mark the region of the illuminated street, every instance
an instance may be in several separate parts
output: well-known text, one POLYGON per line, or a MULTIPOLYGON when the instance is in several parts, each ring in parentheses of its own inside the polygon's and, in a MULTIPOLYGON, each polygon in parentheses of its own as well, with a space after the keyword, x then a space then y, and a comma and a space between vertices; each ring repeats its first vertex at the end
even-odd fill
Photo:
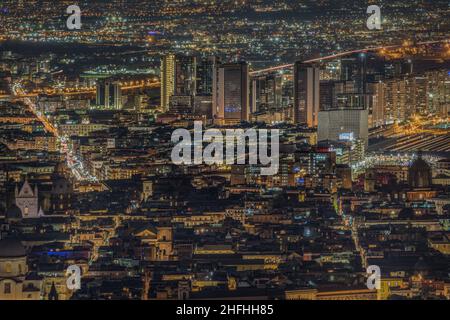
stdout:
MULTIPOLYGON (((129 317, 131 311, 118 305, 128 300, 138 309, 161 311, 169 319, 288 319, 309 308, 316 313, 318 304, 333 303, 333 307, 319 309, 349 315, 356 301, 379 302, 369 313, 378 319, 392 314, 386 307, 402 310, 402 318, 411 318, 420 303, 401 308, 399 301, 432 301, 437 305, 450 300, 450 21, 449 0, 395 0, 389 1, 337 0, 177 0, 145 1, 118 0, 60 1, 38 0, 2 0, 0 4, 0 300, 41 301, 71 300, 71 316, 86 318, 86 308, 75 306, 82 301, 110 301, 100 316, 90 312, 90 318, 108 318, 108 309, 118 318, 129 317)), ((60 318, 68 309, 55 301, 50 314, 60 318)), ((6 317, 7 305, 17 314, 21 303, 1 305, 0 315, 6 317)))

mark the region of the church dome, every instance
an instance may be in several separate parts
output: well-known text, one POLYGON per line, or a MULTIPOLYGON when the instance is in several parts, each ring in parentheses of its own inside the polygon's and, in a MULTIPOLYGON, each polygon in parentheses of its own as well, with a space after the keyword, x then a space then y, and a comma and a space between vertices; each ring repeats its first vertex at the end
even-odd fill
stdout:
POLYGON ((432 177, 431 168, 429 164, 422 158, 419 153, 419 156, 412 164, 408 171, 409 177, 409 185, 414 188, 429 188, 432 183, 432 177))
POLYGON ((22 213, 19 207, 16 207, 18 206, 14 204, 6 211, 5 218, 10 220, 15 219, 22 219, 22 213))
POLYGON ((410 168, 411 171, 426 171, 431 169, 428 163, 421 157, 419 157, 413 162, 410 168))
POLYGON ((0 259, 5 258, 13 258, 22 257, 26 256, 26 252, 25 249, 20 241, 16 239, 2 239, 4 240, 0 240, 0 259))

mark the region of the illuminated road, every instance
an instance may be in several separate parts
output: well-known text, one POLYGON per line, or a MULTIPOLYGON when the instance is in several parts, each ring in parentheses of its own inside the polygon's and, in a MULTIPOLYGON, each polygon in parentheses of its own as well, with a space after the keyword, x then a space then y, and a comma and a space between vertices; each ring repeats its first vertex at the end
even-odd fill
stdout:
MULTIPOLYGON (((342 56, 344 56, 356 53, 366 53, 370 51, 377 51, 385 49, 390 49, 399 48, 403 45, 392 45, 390 46, 370 47, 368 48, 343 52, 331 55, 313 59, 304 61, 302 62, 307 63, 320 62, 324 60, 332 60, 342 56)), ((287 64, 283 65, 253 71, 249 73, 252 76, 264 73, 282 70, 285 69, 289 69, 293 68, 294 64, 287 64)), ((416 45, 423 45, 439 43, 445 42, 449 42, 449 40, 444 40, 442 41, 430 41, 417 43, 416 45)))
MULTIPOLYGON (((39 91, 34 91, 30 93, 20 92, 19 93, 15 92, 13 96, 16 98, 29 98, 36 97, 42 94, 49 95, 49 96, 56 95, 68 96, 90 94, 88 95, 93 95, 97 92, 95 87, 89 87, 91 88, 67 89, 61 91, 52 89, 48 89, 39 91)), ((134 82, 124 83, 121 87, 122 91, 130 90, 150 88, 160 88, 160 81, 152 81, 150 82, 146 82, 132 83, 134 82)), ((4 95, 0 97, 6 98, 10 96, 4 95)))
MULTIPOLYGON (((37 97, 41 94, 50 95, 60 95, 67 96, 89 94, 94 95, 96 91, 96 87, 60 90, 50 89, 45 89, 41 91, 36 91, 29 93, 24 90, 21 83, 14 83, 11 88, 12 96, 4 96, 4 97, 21 100, 44 126, 46 131, 57 137, 60 144, 60 152, 65 154, 68 167, 70 168, 74 177, 79 181, 99 181, 96 177, 91 176, 81 160, 74 155, 73 154, 68 145, 68 138, 60 135, 57 129, 44 114, 39 111, 32 99, 37 97)), ((151 88, 160 88, 160 82, 155 80, 121 82, 121 89, 125 91, 129 90, 151 88)))
MULTIPOLYGON (((31 112, 37 117, 39 121, 41 121, 45 128, 47 132, 52 133, 54 136, 59 138, 58 131, 43 114, 37 110, 35 103, 28 97, 24 97, 22 101, 27 105, 30 111, 31 112)), ((14 97, 21 98, 22 96, 26 96, 26 95, 22 88, 20 84, 14 84, 12 88, 12 90, 14 97)))
MULTIPOLYGON (((52 123, 46 118, 44 114, 37 110, 35 103, 28 97, 24 97, 26 98, 21 98, 23 102, 28 108, 44 126, 46 131, 57 137, 60 144, 60 152, 66 156, 67 165, 71 170, 74 177, 79 181, 97 181, 96 178, 91 176, 88 171, 84 169, 83 164, 79 159, 75 157, 69 149, 68 144, 68 138, 64 136, 59 135, 58 131, 52 123)), ((19 98, 23 95, 26 95, 20 83, 15 83, 12 87, 12 92, 15 98, 19 98)))

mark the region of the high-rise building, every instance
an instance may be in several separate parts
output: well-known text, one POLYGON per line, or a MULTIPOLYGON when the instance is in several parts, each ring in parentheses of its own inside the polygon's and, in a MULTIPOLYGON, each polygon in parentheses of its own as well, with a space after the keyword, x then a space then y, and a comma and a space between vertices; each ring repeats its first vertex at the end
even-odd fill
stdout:
POLYGON ((355 92, 362 94, 365 92, 365 85, 367 78, 367 61, 369 57, 367 53, 359 53, 347 57, 341 58, 341 81, 351 81, 355 82, 355 92))
POLYGON ((189 114, 193 113, 193 97, 190 95, 172 95, 170 99, 170 106, 169 108, 170 112, 180 114, 189 114))
POLYGON ((436 70, 421 74, 409 75, 385 80, 377 92, 377 99, 383 106, 385 123, 391 123, 395 121, 401 122, 406 120, 415 115, 421 115, 426 116, 434 114, 447 117, 448 113, 450 92, 450 77, 447 71, 443 70, 436 70))
POLYGON ((335 87, 336 81, 330 80, 322 80, 324 81, 320 81, 320 85, 319 102, 320 111, 332 109, 336 107, 335 98, 336 96, 335 91, 335 87))
POLYGON ((202 59, 198 59, 194 56, 189 56, 168 54, 161 59, 161 105, 166 111, 170 104, 170 100, 172 96, 190 96, 192 97, 198 94, 203 95, 211 95, 212 89, 212 79, 213 69, 216 62, 214 57, 202 59))
POLYGON ((369 124, 369 128, 381 126, 386 123, 385 112, 385 100, 386 84, 380 80, 379 82, 373 83, 368 84, 368 90, 370 94, 370 99, 368 108, 369 112, 368 117, 369 124))
POLYGON ((417 76, 409 76, 396 79, 390 79, 386 81, 385 103, 386 109, 386 117, 389 122, 398 121, 400 122, 408 119, 415 114, 428 114, 427 101, 427 83, 426 78, 417 76))
POLYGON ((194 114, 198 116, 203 116, 210 120, 212 119, 212 96, 206 95, 198 95, 194 97, 193 104, 194 114))
POLYGON ((312 64, 307 64, 299 62, 296 62, 294 66, 294 111, 295 123, 300 123, 305 124, 309 127, 316 127, 318 124, 318 117, 320 98, 320 75, 319 68, 312 64))
POLYGON ((211 102, 213 91, 213 75, 219 61, 217 57, 210 57, 198 58, 194 56, 189 56, 169 54, 161 58, 161 106, 164 111, 170 110, 172 112, 191 113, 193 112, 198 113, 204 110, 205 106, 209 105, 209 109, 207 113, 211 115, 211 102), (196 99, 194 98, 200 95, 202 98, 196 99), (210 100, 209 104, 203 103, 210 100), (193 109, 197 106, 196 110, 193 109))
POLYGON ((359 139, 364 141, 365 149, 368 147, 368 109, 332 109, 334 110, 321 111, 319 112, 318 121, 318 141, 330 140, 333 141, 350 141, 359 139))
MULTIPOLYGON (((362 94, 358 92, 358 86, 357 82, 353 81, 342 80, 335 82, 334 87, 333 96, 334 102, 333 108, 346 109, 363 109, 367 108, 370 98, 369 94, 366 93, 362 94)), ((367 85, 364 86, 367 87, 367 85)))
POLYGON ((212 96, 213 88, 213 77, 214 69, 218 66, 219 60, 215 55, 210 57, 205 57, 198 60, 196 66, 196 95, 207 96, 212 96))
POLYGON ((251 79, 251 112, 261 112, 269 110, 276 110, 282 108, 282 99, 283 81, 281 74, 270 74, 266 75, 260 75, 255 77, 251 79))
POLYGON ((428 112, 437 114, 443 117, 448 117, 450 110, 450 72, 447 70, 433 70, 425 73, 426 77, 428 81, 427 92, 427 104, 428 112))
POLYGON ((115 80, 109 79, 104 79, 97 82, 96 93, 96 105, 103 107, 107 109, 122 109, 122 94, 120 82, 115 80))
POLYGON ((106 84, 104 80, 100 80, 97 82, 96 89, 96 105, 101 106, 105 106, 106 100, 106 84))
POLYGON ((198 116, 203 116, 210 120, 212 119, 213 100, 214 78, 214 74, 219 64, 219 58, 215 56, 209 57, 204 57, 198 60, 196 68, 196 88, 195 97, 193 98, 193 102, 194 114, 198 116))
POLYGON ((368 146, 368 136, 369 118, 373 127, 375 123, 380 123, 384 114, 383 102, 375 99, 384 97, 384 86, 376 86, 376 80, 378 80, 382 71, 374 56, 367 53, 360 53, 345 57, 340 59, 340 80, 329 82, 322 82, 321 89, 326 91, 321 94, 321 110, 318 117, 318 140, 342 141, 347 142, 357 151, 358 157, 363 155, 368 146))
POLYGON ((193 56, 175 55, 174 81, 174 91, 173 95, 179 96, 191 96, 195 95, 196 79, 196 63, 197 59, 193 56))
POLYGON ((160 69, 161 73, 161 108, 165 111, 169 109, 169 102, 170 97, 174 94, 175 90, 175 60, 176 56, 173 54, 169 54, 161 58, 161 65, 160 69))
POLYGON ((367 92, 368 65, 374 58, 373 56, 367 53, 359 53, 341 59, 341 79, 343 86, 341 91, 337 94, 340 101, 340 108, 345 108, 366 109, 369 99, 367 92))
POLYGON ((249 96, 248 92, 249 82, 248 65, 244 62, 239 63, 221 64, 214 73, 213 108, 213 115, 218 123, 236 123, 242 121, 247 121, 249 118, 249 96))

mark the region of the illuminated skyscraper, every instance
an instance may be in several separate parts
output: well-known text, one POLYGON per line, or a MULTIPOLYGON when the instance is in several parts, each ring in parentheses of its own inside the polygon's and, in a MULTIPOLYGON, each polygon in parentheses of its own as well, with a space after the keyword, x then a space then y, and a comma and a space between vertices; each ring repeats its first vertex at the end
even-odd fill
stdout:
POLYGON ((196 95, 207 96, 211 96, 213 89, 213 73, 219 62, 218 58, 214 56, 210 56, 212 57, 208 57, 202 58, 197 60, 196 69, 196 95))
POLYGON ((336 85, 336 81, 330 80, 323 80, 325 81, 320 81, 320 101, 319 106, 321 111, 323 110, 327 110, 332 109, 336 107, 335 98, 336 98, 335 89, 336 85))
POLYGON ((251 112, 258 112, 277 109, 281 108, 282 104, 282 75, 272 74, 267 75, 263 75, 252 78, 251 83, 251 112))
POLYGON ((220 65, 214 75, 213 107, 213 115, 219 123, 236 123, 242 121, 247 121, 249 118, 249 96, 248 92, 249 82, 248 65, 244 62, 239 63, 233 63, 220 65))
POLYGON ((373 83, 368 84, 368 89, 370 93, 370 97, 369 104, 368 108, 369 112, 368 116, 369 128, 377 127, 385 124, 386 122, 385 96, 386 88, 386 84, 380 80, 379 82, 373 83))
POLYGON ((174 91, 173 95, 180 96, 192 96, 195 94, 196 78, 196 57, 191 56, 175 55, 174 81, 174 91))
POLYGON ((161 108, 164 110, 168 110, 169 106, 169 102, 170 97, 174 94, 175 90, 175 60, 176 56, 172 54, 168 54, 161 59, 161 101, 161 108))
POLYGON ((194 106, 194 113, 199 116, 204 116, 211 121, 212 117, 212 103, 214 83, 214 73, 218 66, 220 62, 218 57, 212 56, 210 57, 204 57, 197 60, 196 71, 196 89, 195 96, 193 100, 194 106))
POLYGON ((332 86, 332 88, 327 88, 328 94, 331 94, 331 98, 325 99, 326 93, 325 91, 322 96, 322 109, 318 114, 318 141, 330 140, 333 141, 347 141, 354 142, 359 140, 363 141, 364 149, 367 149, 368 145, 369 110, 363 105, 359 107, 361 100, 358 98, 363 97, 356 92, 354 81, 337 81, 332 84, 327 85, 323 82, 323 87, 332 86))
POLYGON ((294 66, 294 113, 295 123, 300 123, 305 124, 309 127, 316 127, 318 124, 318 117, 320 97, 319 95, 320 89, 320 85, 319 76, 320 78, 319 68, 311 64, 305 64, 297 61, 294 66))
POLYGON ((366 109, 369 102, 369 97, 367 93, 368 60, 371 64, 374 57, 367 53, 361 53, 341 58, 341 74, 342 88, 336 92, 339 106, 339 108, 352 109, 366 109))
POLYGON ((109 79, 107 79, 97 81, 96 96, 96 104, 107 109, 117 109, 117 110, 122 108, 122 93, 120 83, 121 82, 109 79))
MULTIPOLYGON (((168 110, 171 104, 171 100, 173 96, 185 97, 180 100, 187 100, 190 97, 194 96, 196 91, 196 65, 197 61, 196 57, 170 54, 168 54, 161 59, 161 106, 163 110, 168 110)), ((176 98, 175 104, 179 103, 180 99, 176 98)))
MULTIPOLYGON (((371 69, 371 74, 377 74, 377 69, 372 67, 373 57, 365 53, 361 53, 341 58, 340 63, 340 80, 330 84, 331 88, 323 82, 324 89, 327 86, 328 95, 332 95, 332 99, 325 99, 327 94, 324 93, 322 109, 318 115, 318 141, 328 140, 335 141, 347 141, 360 150, 357 154, 363 155, 368 146, 368 136, 370 95, 368 93, 367 77, 368 71, 368 61, 370 61, 371 69)), ((377 118, 384 113, 377 108, 377 118)), ((375 87, 370 89, 375 92, 375 87)))
POLYGON ((427 105, 429 112, 438 114, 442 117, 448 117, 450 110, 450 72, 446 70, 441 71, 431 71, 426 73, 427 78, 428 80, 427 105))

